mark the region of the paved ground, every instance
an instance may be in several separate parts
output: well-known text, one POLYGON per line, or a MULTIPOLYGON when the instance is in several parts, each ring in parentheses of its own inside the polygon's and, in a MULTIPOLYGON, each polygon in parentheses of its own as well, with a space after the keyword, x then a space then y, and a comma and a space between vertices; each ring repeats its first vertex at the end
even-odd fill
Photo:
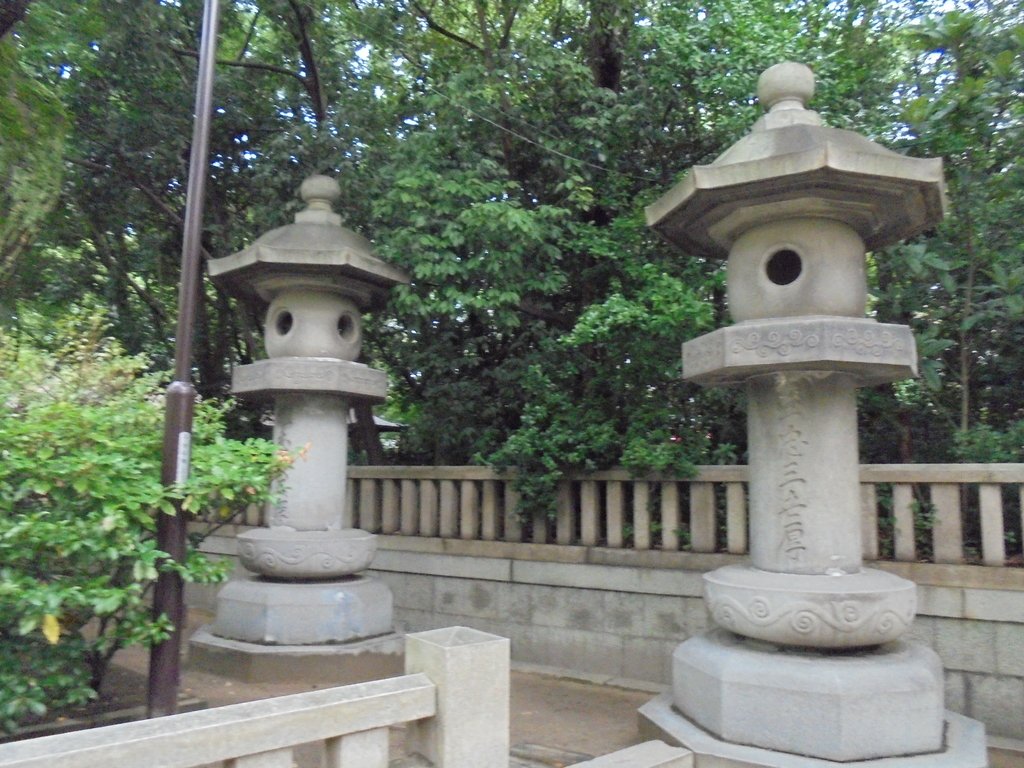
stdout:
MULTIPOLYGON (((513 746, 513 766, 559 768, 639 742, 636 709, 654 696, 654 689, 638 690, 600 684, 596 681, 568 677, 556 670, 514 664, 511 682, 511 742, 513 746)), ((182 693, 204 701, 211 707, 312 690, 318 686, 304 683, 257 684, 228 679, 208 672, 189 669, 186 664, 183 672, 182 693)), ((114 664, 142 673, 146 670, 149 655, 136 649, 127 649, 118 655, 114 664)), ((308 749, 298 754, 300 768, 316 768, 320 761, 316 751, 308 749)), ((396 728, 392 740, 394 753, 401 754, 402 730, 396 728)), ((193 629, 207 618, 199 614, 190 621, 193 629)))

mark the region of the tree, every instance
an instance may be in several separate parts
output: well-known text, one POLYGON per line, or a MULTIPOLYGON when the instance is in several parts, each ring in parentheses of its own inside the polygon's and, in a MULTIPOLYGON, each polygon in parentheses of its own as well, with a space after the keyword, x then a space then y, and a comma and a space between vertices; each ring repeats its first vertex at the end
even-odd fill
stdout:
POLYGON ((955 11, 931 17, 908 29, 905 38, 916 72, 902 87, 901 98, 907 133, 902 142, 915 154, 944 157, 949 197, 949 215, 933 234, 878 255, 878 313, 911 324, 918 336, 924 363, 922 383, 901 388, 904 461, 916 456, 940 461, 953 454, 969 460, 1019 460, 1024 457, 1024 445, 1018 441, 1010 451, 991 447, 997 434, 1018 435, 1024 418, 1024 398, 1015 382, 1023 363, 1019 347, 1024 334, 1024 239, 1014 223, 1024 214, 1023 173, 1018 148, 1024 137, 1021 65, 1024 52, 1024 15, 1015 4, 995 3, 984 12, 955 11))

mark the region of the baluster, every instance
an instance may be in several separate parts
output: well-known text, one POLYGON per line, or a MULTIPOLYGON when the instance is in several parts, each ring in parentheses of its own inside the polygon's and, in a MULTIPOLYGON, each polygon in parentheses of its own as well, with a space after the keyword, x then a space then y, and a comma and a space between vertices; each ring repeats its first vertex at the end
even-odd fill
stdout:
POLYGON ((419 482, 419 497, 420 501, 419 516, 419 531, 421 536, 434 537, 438 536, 438 488, 434 481, 422 478, 419 482))
POLYGON ((389 736, 387 728, 377 728, 325 740, 325 768, 386 768, 389 764, 389 736))
POLYGON ((380 531, 380 513, 377 503, 377 485, 374 479, 361 479, 360 484, 359 517, 359 528, 375 534, 380 531))
POLYGON ((623 483, 619 481, 608 481, 606 488, 606 498, 605 502, 607 537, 607 546, 611 548, 623 548, 623 483))
POLYGON ((520 542, 522 538, 522 524, 519 515, 520 494, 514 489, 512 480, 504 480, 504 540, 512 542, 520 542))
POLYGON ((381 480, 381 489, 382 505, 381 514, 381 534, 393 534, 399 529, 399 502, 398 485, 396 481, 392 479, 381 480))
POLYGON ((532 535, 531 539, 533 543, 548 543, 548 519, 545 512, 533 512, 533 518, 532 535))
POLYGON ((650 517, 649 507, 650 483, 643 481, 638 481, 634 483, 633 504, 633 528, 634 548, 638 550, 648 550, 651 546, 650 517))
POLYGON ((354 520, 355 512, 355 503, 354 498, 356 491, 356 481, 350 477, 346 483, 346 489, 343 514, 342 528, 354 528, 358 527, 354 520))
POLYGON ((557 495, 556 543, 560 545, 568 545, 572 543, 573 535, 574 511, 572 501, 572 487, 570 481, 559 481, 557 495))
POLYGON ((987 566, 1004 566, 1006 558, 1003 518, 1002 491, 1000 484, 982 484, 979 489, 980 515, 982 546, 982 563, 987 566))
POLYGON ((491 541, 498 539, 498 515, 497 482, 493 480, 486 480, 482 482, 481 533, 481 539, 491 541))
POLYGON ((939 563, 963 563, 963 544, 960 497, 960 485, 955 483, 933 483, 931 487, 931 500, 934 508, 933 543, 934 562, 939 563))
POLYGON ((712 483, 704 482, 693 482, 690 487, 690 525, 692 548, 693 552, 715 552, 715 510, 714 487, 712 483))
POLYGON ((876 486, 872 483, 865 483, 860 485, 861 513, 862 555, 866 560, 878 560, 879 554, 878 518, 876 486))
POLYGON ((915 523, 913 485, 905 483, 893 484, 894 547, 894 553, 896 561, 911 562, 916 561, 916 527, 915 523))
POLYGON ((479 537, 480 521, 479 496, 476 483, 470 480, 463 480, 460 485, 460 535, 462 539, 474 540, 479 537))
POLYGON ((747 553, 748 541, 746 495, 743 483, 737 482, 726 483, 726 525, 727 551, 732 554, 743 554, 747 553))
POLYGON ((595 546, 598 538, 598 491, 597 482, 593 480, 586 480, 581 483, 580 498, 580 541, 585 546, 595 546))
POLYGON ((400 532, 404 535, 415 535, 417 531, 418 514, 417 483, 413 480, 403 479, 400 486, 401 490, 400 499, 400 532))
POLYGON ((661 542, 663 551, 677 551, 679 547, 679 536, 678 532, 680 527, 679 490, 677 482, 673 481, 667 481, 660 484, 661 501, 660 505, 661 521, 661 542))
POLYGON ((455 482, 450 480, 441 480, 440 485, 440 507, 439 512, 440 516, 439 533, 442 538, 454 538, 457 533, 457 510, 456 506, 457 496, 455 482))

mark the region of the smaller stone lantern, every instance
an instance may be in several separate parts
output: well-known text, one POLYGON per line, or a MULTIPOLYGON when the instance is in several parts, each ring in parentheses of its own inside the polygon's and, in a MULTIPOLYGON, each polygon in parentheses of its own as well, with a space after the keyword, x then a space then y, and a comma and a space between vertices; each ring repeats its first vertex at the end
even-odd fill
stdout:
MULTIPOLYGON (((344 227, 332 207, 341 194, 335 180, 324 176, 312 176, 302 183, 299 193, 308 206, 297 214, 294 223, 266 233, 241 252, 209 262, 210 277, 234 295, 266 307, 265 344, 269 358, 234 369, 232 393, 240 398, 274 402, 274 441, 292 453, 294 459, 276 489, 276 500, 266 509, 267 526, 238 535, 238 555, 248 575, 231 580, 218 594, 216 617, 211 629, 193 640, 193 656, 247 655, 248 663, 233 663, 254 678, 265 677, 257 668, 289 658, 294 674, 295 650, 304 650, 303 659, 313 662, 312 646, 334 656, 356 643, 359 656, 371 649, 392 656, 395 663, 382 665, 385 672, 396 668, 400 643, 392 629, 392 593, 382 581, 361 573, 372 564, 377 537, 354 527, 346 512, 348 421, 351 400, 383 401, 388 386, 385 373, 356 362, 362 343, 362 311, 380 304, 391 285, 409 282, 403 273, 374 257, 368 240, 344 227)), ((346 681, 375 676, 380 670, 342 674, 336 663, 312 674, 341 674, 346 681)))

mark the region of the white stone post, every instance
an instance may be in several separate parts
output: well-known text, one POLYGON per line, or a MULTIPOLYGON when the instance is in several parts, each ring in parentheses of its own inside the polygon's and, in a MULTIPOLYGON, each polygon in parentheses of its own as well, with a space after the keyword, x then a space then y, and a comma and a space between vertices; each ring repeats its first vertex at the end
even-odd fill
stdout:
POLYGON ((407 753, 422 755, 437 768, 506 768, 509 764, 510 644, 508 639, 464 627, 453 627, 408 635, 406 641, 405 669, 407 674, 424 673, 437 685, 437 714, 433 718, 409 724, 406 739, 407 753))

